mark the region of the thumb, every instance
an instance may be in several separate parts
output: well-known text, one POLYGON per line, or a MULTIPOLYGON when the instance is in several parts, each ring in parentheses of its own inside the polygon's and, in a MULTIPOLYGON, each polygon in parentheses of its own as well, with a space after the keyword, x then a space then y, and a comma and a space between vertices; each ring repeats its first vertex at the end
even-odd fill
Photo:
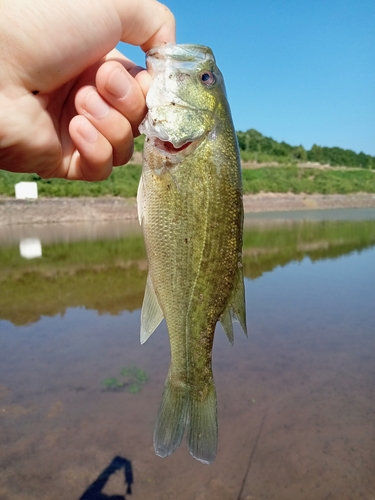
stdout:
POLYGON ((154 0, 129 0, 125 2, 122 0, 113 0, 119 16, 122 27, 121 41, 134 45, 140 46, 145 52, 153 47, 164 43, 175 42, 175 20, 171 11, 164 5, 154 0))

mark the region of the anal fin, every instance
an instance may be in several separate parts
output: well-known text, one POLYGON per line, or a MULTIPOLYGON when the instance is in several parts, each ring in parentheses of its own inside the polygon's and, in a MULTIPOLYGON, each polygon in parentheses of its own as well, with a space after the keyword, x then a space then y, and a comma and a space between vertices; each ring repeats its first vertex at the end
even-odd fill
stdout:
POLYGON ((230 342, 232 346, 234 343, 234 337, 232 320, 231 309, 227 308, 220 317, 219 319, 222 326, 228 338, 229 342, 230 342))
POLYGON ((219 319, 230 342, 233 346, 234 340, 232 321, 238 320, 246 336, 247 336, 246 315, 245 293, 243 275, 242 267, 238 273, 236 286, 234 289, 231 297, 226 308, 219 319))
POLYGON ((164 316, 156 295, 154 290, 150 274, 148 274, 145 291, 141 314, 141 323, 140 340, 141 344, 145 343, 146 341, 151 335, 155 330, 162 320, 164 316))
POLYGON ((242 267, 241 267, 238 274, 238 278, 237 285, 235 289, 231 303, 232 316, 238 320, 246 336, 247 336, 246 313, 245 293, 243 273, 242 267))

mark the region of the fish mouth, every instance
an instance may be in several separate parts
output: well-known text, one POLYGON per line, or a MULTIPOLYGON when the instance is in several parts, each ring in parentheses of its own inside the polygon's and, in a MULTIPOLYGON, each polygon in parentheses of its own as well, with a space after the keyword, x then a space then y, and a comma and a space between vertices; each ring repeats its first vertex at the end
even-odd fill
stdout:
POLYGON ((151 49, 146 53, 147 59, 153 58, 161 60, 171 59, 187 63, 210 59, 214 61, 215 59, 211 49, 206 46, 194 44, 180 44, 166 43, 151 49))
POLYGON ((182 146, 176 147, 172 142, 168 141, 165 141, 155 137, 154 146, 163 151, 169 154, 175 154, 179 153, 189 147, 193 142, 194 141, 188 141, 181 145, 182 146))
POLYGON ((163 140, 157 137, 155 137, 153 142, 155 147, 160 150, 169 155, 174 155, 185 151, 189 153, 196 149, 196 148, 200 143, 203 138, 199 138, 194 140, 189 140, 180 145, 176 146, 170 141, 163 140))

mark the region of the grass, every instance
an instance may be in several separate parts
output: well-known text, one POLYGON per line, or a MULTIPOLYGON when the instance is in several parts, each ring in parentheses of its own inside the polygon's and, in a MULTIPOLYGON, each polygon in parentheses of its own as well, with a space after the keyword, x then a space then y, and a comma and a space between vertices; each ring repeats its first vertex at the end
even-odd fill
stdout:
MULTIPOLYGON (((294 165, 287 165, 276 167, 266 167, 255 169, 243 169, 243 185, 245 194, 253 194, 263 192, 287 193, 347 194, 359 192, 375 193, 375 173, 368 170, 324 170, 313 168, 300 168, 294 165)), ((89 197, 106 196, 135 197, 141 173, 141 165, 130 165, 115 168, 107 180, 96 182, 70 181, 62 179, 42 179, 34 174, 16 174, 0 170, 0 196, 14 196, 14 183, 21 181, 36 181, 38 185, 38 192, 40 197, 89 197)))
POLYGON ((310 168, 299 168, 296 166, 284 166, 282 167, 266 167, 252 170, 250 169, 244 169, 242 173, 243 177, 243 188, 245 194, 253 194, 261 192, 268 192, 283 193, 290 192, 294 193, 321 194, 348 194, 358 192, 364 192, 375 193, 375 175, 372 171, 358 170, 325 170, 310 168))
POLYGON ((98 182, 74 181, 70 181, 63 179, 42 179, 35 174, 16 174, 0 170, 0 195, 10 196, 14 196, 14 184, 23 181, 35 181, 38 185, 38 195, 41 197, 75 197, 84 196, 89 197, 106 196, 136 197, 138 185, 141 172, 141 166, 130 164, 128 165, 114 168, 112 173, 108 179, 98 182))

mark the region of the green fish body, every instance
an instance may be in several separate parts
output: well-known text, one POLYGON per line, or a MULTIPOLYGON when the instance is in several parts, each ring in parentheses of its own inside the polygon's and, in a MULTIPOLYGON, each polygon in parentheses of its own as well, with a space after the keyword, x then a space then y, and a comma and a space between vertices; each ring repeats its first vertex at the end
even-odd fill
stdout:
POLYGON ((243 213, 241 171, 237 142, 222 76, 216 65, 212 51, 205 46, 168 44, 147 52, 147 65, 154 79, 147 96, 148 114, 139 129, 146 135, 142 175, 138 192, 138 212, 144 235, 149 264, 149 270, 141 316, 141 343, 145 342, 164 317, 168 328, 171 350, 171 363, 155 428, 154 445, 157 455, 165 457, 171 454, 180 444, 186 430, 189 452, 202 463, 211 463, 217 454, 217 403, 211 363, 215 326, 219 320, 232 344, 233 340, 232 320, 237 318, 246 334, 245 302, 242 263, 242 239, 243 213))

